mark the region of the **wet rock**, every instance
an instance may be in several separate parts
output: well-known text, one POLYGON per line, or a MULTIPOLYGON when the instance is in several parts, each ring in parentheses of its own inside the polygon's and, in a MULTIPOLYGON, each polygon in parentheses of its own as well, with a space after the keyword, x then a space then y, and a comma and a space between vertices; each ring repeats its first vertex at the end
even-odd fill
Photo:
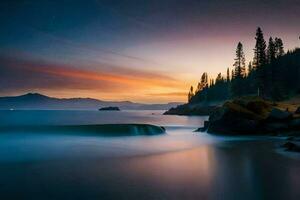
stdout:
POLYGON ((221 107, 218 108, 213 111, 209 118, 208 132, 218 134, 241 134, 239 135, 248 134, 281 134, 286 135, 291 133, 295 136, 295 132, 300 131, 300 118, 295 117, 292 113, 278 109, 276 104, 270 102, 259 98, 244 97, 242 98, 227 102, 221 107))
POLYGON ((295 137, 291 136, 289 137, 285 140, 291 141, 295 140, 295 137))
POLYGON ((213 133, 220 133, 231 134, 242 133, 246 134, 255 132, 258 130, 259 122, 261 119, 261 117, 255 113, 245 108, 239 104, 235 102, 226 102, 222 107, 217 109, 210 115, 209 119, 209 123, 208 132, 213 133))
POLYGON ((297 119, 293 119, 289 122, 289 126, 293 129, 300 129, 300 118, 295 118, 297 119))
POLYGON ((300 107, 298 107, 295 112, 295 114, 300 114, 300 107))
POLYGON ((296 144, 291 142, 288 142, 284 144, 283 143, 282 147, 285 148, 286 151, 300 152, 300 146, 296 144))
POLYGON ((208 130, 209 125, 209 121, 204 121, 204 126, 199 128, 194 131, 196 132, 204 132, 208 130))
POLYGON ((275 132, 287 130, 289 127, 287 123, 273 122, 271 123, 269 123, 265 124, 264 128, 267 132, 272 133, 270 132, 275 132))
POLYGON ((280 121, 284 120, 288 120, 292 118, 292 113, 291 113, 287 111, 283 111, 277 108, 273 108, 271 112, 269 114, 268 119, 269 121, 280 120, 280 121))

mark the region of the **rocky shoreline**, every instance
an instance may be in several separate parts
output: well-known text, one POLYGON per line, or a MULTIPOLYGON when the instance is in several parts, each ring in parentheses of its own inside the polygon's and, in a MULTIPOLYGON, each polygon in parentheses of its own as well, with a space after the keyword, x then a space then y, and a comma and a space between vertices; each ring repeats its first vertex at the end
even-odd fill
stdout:
POLYGON ((184 105, 180 105, 174 108, 172 108, 165 112, 164 115, 182 115, 191 116, 195 115, 200 116, 206 116, 211 114, 217 107, 216 105, 198 105, 182 104, 184 105))
POLYGON ((300 152, 300 144, 299 140, 295 141, 292 141, 294 142, 289 141, 285 143, 282 145, 281 144, 282 149, 283 147, 285 151, 294 152, 300 152))
POLYGON ((288 109, 277 103, 273 103, 256 97, 251 98, 241 98, 226 102, 222 106, 215 109, 213 111, 209 116, 209 120, 205 122, 205 126, 199 129, 199 131, 207 131, 208 133, 230 135, 300 135, 300 119, 299 108, 294 112, 288 110, 288 109))

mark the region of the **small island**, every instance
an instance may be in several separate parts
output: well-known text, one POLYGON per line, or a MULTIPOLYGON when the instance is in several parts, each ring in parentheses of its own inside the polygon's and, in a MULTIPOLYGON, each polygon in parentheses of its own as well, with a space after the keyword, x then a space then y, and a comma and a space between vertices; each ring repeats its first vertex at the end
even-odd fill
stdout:
POLYGON ((105 107, 99 108, 99 111, 120 111, 119 107, 115 107, 109 106, 110 107, 105 107))

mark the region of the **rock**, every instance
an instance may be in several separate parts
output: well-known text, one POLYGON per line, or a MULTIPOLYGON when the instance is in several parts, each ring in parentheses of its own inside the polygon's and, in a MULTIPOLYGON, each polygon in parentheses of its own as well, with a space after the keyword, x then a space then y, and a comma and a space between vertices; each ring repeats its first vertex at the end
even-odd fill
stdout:
POLYGON ((197 105, 183 104, 184 105, 180 105, 175 108, 172 108, 165 112, 164 115, 191 115, 206 116, 210 114, 216 107, 217 106, 201 106, 197 105))
POLYGON ((295 137, 291 136, 289 137, 285 140, 291 141, 295 140, 295 137))
POLYGON ((273 122, 272 123, 268 123, 264 125, 264 129, 269 133, 271 133, 281 131, 287 130, 289 127, 287 123, 273 122))
POLYGON ((209 121, 204 121, 204 126, 199 128, 194 131, 196 132, 204 132, 208 130, 209 125, 209 121))
POLYGON ((296 145, 297 144, 290 142, 288 142, 282 145, 282 147, 284 147, 286 151, 300 152, 300 146, 296 145))
POLYGON ((271 112, 270 111, 269 115, 267 119, 270 121, 278 120, 282 121, 283 120, 288 120, 292 118, 292 113, 291 113, 287 111, 283 111, 277 108, 273 108, 271 112))
POLYGON ((297 119, 293 119, 289 122, 289 126, 293 129, 299 129, 300 127, 300 118, 295 118, 297 119))
POLYGON ((113 107, 109 106, 111 107, 103 107, 98 110, 100 111, 120 111, 119 107, 113 107))
POLYGON ((257 131, 259 126, 259 122, 262 118, 258 115, 245 108, 239 104, 235 102, 226 102, 222 107, 217 109, 210 115, 209 119, 209 123, 208 132, 212 133, 235 134, 246 134, 253 133, 257 131))
POLYGON ((256 97, 251 98, 244 97, 231 101, 227 102, 221 107, 215 109, 209 117, 209 121, 208 132, 218 134, 241 134, 239 135, 248 134, 270 134, 279 133, 285 135, 290 134, 295 136, 300 129, 300 118, 298 118, 291 113, 287 111, 283 111, 277 108, 278 105, 256 97))
POLYGON ((298 107, 295 112, 295 114, 300 114, 300 107, 298 107))

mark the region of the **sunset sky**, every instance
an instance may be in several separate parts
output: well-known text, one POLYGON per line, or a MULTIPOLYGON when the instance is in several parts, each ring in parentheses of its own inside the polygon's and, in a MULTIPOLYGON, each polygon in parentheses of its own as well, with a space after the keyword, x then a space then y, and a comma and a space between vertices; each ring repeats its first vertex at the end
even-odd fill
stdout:
POLYGON ((153 103, 159 103, 179 101, 186 101, 186 94, 191 84, 195 85, 203 72, 207 72, 213 78, 219 72, 225 73, 227 67, 232 67, 236 45, 240 40, 244 45, 247 62, 253 58, 254 38, 257 25, 263 29, 266 41, 270 36, 282 37, 286 51, 300 45, 300 0, 294 0, 176 0, 90 0, 82 1, 72 0, 50 1, 19 0, 0 3, 0 96, 17 95, 29 92, 37 92, 56 97, 89 97, 104 100, 128 100, 136 102, 153 103))

